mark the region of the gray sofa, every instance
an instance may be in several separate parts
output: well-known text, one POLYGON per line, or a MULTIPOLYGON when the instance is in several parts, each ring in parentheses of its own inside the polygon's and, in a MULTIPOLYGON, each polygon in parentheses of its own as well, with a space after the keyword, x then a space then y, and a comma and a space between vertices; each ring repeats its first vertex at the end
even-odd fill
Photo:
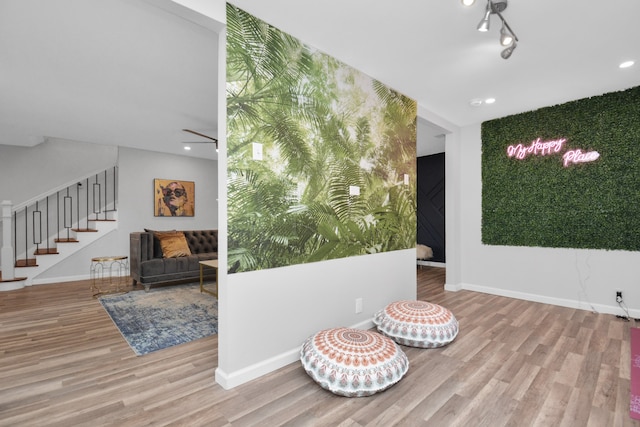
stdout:
MULTIPOLYGON (((138 282, 145 287, 145 291, 149 291, 152 284, 163 284, 171 282, 200 281, 200 261, 218 259, 218 230, 188 230, 183 232, 191 252, 191 256, 182 256, 174 258, 164 258, 159 240, 154 237, 153 231, 146 230, 142 232, 134 232, 130 234, 130 271, 134 287, 138 282)), ((214 279, 216 270, 205 267, 203 271, 205 279, 214 279)))

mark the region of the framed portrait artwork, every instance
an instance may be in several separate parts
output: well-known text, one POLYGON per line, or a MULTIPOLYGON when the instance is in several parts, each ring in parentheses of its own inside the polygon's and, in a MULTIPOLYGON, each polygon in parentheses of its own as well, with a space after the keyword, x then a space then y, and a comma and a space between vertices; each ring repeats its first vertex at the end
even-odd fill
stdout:
POLYGON ((154 216, 159 217, 193 217, 195 213, 195 183, 191 181, 184 181, 168 179, 154 179, 154 216))

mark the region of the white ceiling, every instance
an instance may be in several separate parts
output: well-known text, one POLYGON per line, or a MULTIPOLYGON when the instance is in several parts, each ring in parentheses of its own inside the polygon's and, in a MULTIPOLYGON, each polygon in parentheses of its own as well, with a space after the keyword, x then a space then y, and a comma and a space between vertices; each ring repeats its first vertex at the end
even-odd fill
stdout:
MULTIPOLYGON (((499 22, 494 16, 489 33, 475 31, 487 2, 478 0, 473 7, 464 8, 459 0, 322 0, 236 0, 232 3, 311 45, 359 69, 418 101, 421 111, 428 111, 458 127, 525 111, 640 85, 640 26, 635 22, 640 16, 640 0, 535 0, 512 0, 503 15, 521 41, 509 60, 500 58, 499 22), (470 99, 496 97, 496 103, 472 108, 470 99), (620 70, 617 65, 628 58, 637 61, 634 67, 620 70)), ((216 137, 217 38, 220 24, 166 0, 0 0, 0 144, 33 145, 48 137, 125 146, 216 159, 211 144, 196 144, 190 153, 183 152, 183 141, 205 140, 181 131, 185 127, 216 137)), ((418 155, 429 151, 424 141, 443 143, 442 129, 420 119, 418 155)))
POLYGON ((207 141, 203 138, 181 131, 186 128, 217 137, 217 45, 219 25, 209 19, 199 20, 187 10, 166 0, 0 0, 0 144, 19 145, 33 145, 49 137, 104 144, 111 144, 198 157, 215 158, 215 146, 211 144, 194 144, 190 154, 183 150, 183 141, 207 141))

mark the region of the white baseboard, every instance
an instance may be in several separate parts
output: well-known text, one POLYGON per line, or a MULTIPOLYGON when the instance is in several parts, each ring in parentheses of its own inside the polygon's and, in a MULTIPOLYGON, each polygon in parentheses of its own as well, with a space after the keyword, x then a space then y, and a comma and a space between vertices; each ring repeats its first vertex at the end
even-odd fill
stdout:
POLYGON ((441 268, 446 268, 446 263, 437 262, 421 260, 417 260, 417 265, 424 266, 429 266, 441 268))
POLYGON ((6 288, 4 283, 0 284, 0 291, 18 289, 22 288, 26 286, 51 284, 56 283, 77 281, 86 280, 90 280, 91 276, 89 274, 85 275, 69 276, 61 277, 43 278, 25 279, 24 281, 10 282, 6 282, 6 288))
POLYGON ((64 277, 46 278, 34 278, 31 282, 32 285, 37 285, 57 283, 64 282, 77 281, 84 280, 88 280, 92 277, 88 274, 86 275, 68 276, 64 277))
POLYGON ((300 348, 296 348, 289 351, 252 365, 246 367, 234 372, 229 373, 225 372, 219 367, 215 369, 215 379, 217 383, 227 390, 228 390, 267 374, 299 360, 300 354, 300 348))
POLYGON ((1 282, 0 285, 0 292, 7 291, 15 290, 24 288, 26 283, 26 279, 24 280, 16 280, 1 282))
MULTIPOLYGON (((300 358, 300 350, 302 345, 302 341, 299 346, 281 354, 268 359, 246 367, 234 372, 226 372, 218 367, 215 371, 215 381, 226 390, 228 390, 258 378, 292 363, 299 362, 300 358)), ((357 329, 372 329, 375 325, 371 318, 350 327, 357 329)))
POLYGON ((444 288, 445 291, 449 291, 456 292, 462 290, 463 288, 462 284, 457 284, 453 285, 445 283, 444 288))
MULTIPOLYGON (((454 285, 462 287, 461 289, 501 296, 529 301, 542 303, 570 308, 591 311, 596 311, 597 313, 617 315, 627 315, 620 307, 612 305, 596 304, 589 303, 588 301, 564 299, 540 295, 488 287, 469 284, 454 285)), ((629 316, 636 318, 640 318, 640 310, 629 310, 629 316)))

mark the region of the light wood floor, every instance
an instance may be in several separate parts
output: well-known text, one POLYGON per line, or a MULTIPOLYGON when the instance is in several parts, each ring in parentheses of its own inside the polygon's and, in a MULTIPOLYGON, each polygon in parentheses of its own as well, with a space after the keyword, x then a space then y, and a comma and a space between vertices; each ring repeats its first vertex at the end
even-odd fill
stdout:
POLYGON ((461 324, 458 338, 446 348, 422 350, 402 346, 410 361, 410 371, 397 385, 372 397, 351 399, 333 395, 317 386, 297 363, 227 392, 213 381, 217 358, 217 338, 213 336, 137 358, 97 301, 92 299, 87 281, 37 286, 20 290, 0 293, 0 426, 143 426, 147 425, 214 426, 536 426, 640 426, 629 418, 629 323, 611 316, 465 291, 444 292, 444 269, 428 267, 418 270, 418 297, 450 308, 461 324))

